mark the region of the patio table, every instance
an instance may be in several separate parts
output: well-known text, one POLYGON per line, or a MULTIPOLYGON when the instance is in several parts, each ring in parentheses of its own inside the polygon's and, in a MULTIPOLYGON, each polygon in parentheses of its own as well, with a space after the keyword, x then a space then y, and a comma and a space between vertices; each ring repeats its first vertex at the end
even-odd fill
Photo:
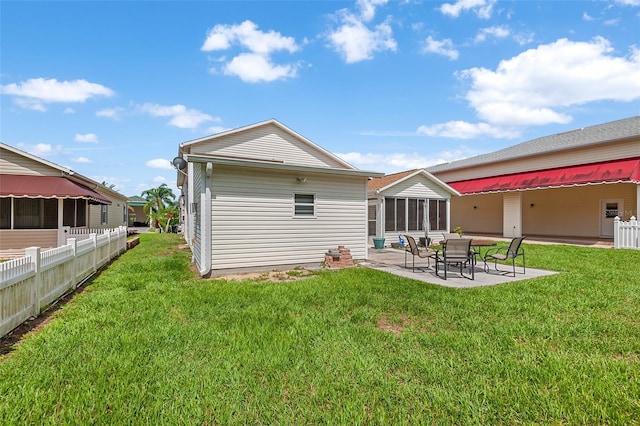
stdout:
MULTIPOLYGON (((474 253, 483 259, 482 250, 483 247, 492 247, 497 245, 497 242, 493 240, 483 239, 471 239, 471 242, 470 246, 474 249, 474 253)), ((441 240, 440 243, 442 246, 446 245, 446 240, 441 240)), ((474 257, 474 263, 475 261, 475 255, 474 257)))

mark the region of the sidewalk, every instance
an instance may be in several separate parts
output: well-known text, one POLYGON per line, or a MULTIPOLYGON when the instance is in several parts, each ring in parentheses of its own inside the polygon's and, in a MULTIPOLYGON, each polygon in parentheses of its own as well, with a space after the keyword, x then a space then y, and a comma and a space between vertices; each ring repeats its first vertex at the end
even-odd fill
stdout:
MULTIPOLYGON (((412 272, 412 258, 411 254, 406 253, 407 268, 405 268, 405 252, 401 250, 390 248, 377 249, 369 248, 369 259, 359 264, 359 265, 411 279, 453 288, 471 288, 495 285, 555 274, 559 272, 526 268, 526 273, 522 274, 522 267, 516 267, 516 277, 509 275, 503 275, 495 271, 492 263, 488 272, 484 272, 484 263, 480 260, 475 267, 475 279, 464 278, 457 272, 450 269, 447 275, 447 280, 435 275, 435 263, 431 259, 431 267, 427 268, 427 259, 416 257, 416 263, 415 272, 412 272)), ((502 269, 511 270, 511 265, 502 265, 502 269)), ((441 276, 443 271, 439 271, 441 276)))

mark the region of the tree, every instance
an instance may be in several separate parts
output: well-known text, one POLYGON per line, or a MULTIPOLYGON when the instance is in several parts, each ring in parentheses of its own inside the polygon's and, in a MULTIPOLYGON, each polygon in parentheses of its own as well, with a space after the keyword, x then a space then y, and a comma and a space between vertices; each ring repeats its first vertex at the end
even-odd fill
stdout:
POLYGON ((176 205, 178 204, 174 201, 176 197, 172 190, 165 184, 161 184, 159 187, 146 190, 141 193, 141 196, 147 200, 144 209, 148 216, 150 224, 157 228, 161 226, 161 222, 166 223, 165 215, 171 212, 171 209, 166 210, 167 206, 176 205))

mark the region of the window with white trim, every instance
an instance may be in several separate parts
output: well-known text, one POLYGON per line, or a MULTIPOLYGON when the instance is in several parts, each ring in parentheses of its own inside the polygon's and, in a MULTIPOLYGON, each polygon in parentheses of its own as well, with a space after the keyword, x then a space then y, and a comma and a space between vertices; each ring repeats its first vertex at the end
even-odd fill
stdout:
POLYGON ((294 216, 299 217, 315 217, 315 194, 294 194, 294 216))
POLYGON ((101 223, 102 225, 106 225, 108 222, 108 205, 103 205, 105 204, 101 205, 101 223))

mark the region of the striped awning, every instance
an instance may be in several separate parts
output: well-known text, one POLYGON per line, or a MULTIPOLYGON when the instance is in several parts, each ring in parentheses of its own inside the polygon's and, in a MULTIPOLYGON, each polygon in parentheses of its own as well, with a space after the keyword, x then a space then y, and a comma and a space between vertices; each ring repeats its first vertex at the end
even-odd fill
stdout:
POLYGON ((18 197, 35 198, 86 199, 93 203, 110 205, 111 201, 107 198, 92 189, 63 177, 53 176, 11 175, 2 174, 0 177, 0 197, 18 197))
POLYGON ((563 187, 607 183, 640 183, 640 158, 618 160, 527 172, 473 179, 447 183, 462 194, 473 194, 563 187))

